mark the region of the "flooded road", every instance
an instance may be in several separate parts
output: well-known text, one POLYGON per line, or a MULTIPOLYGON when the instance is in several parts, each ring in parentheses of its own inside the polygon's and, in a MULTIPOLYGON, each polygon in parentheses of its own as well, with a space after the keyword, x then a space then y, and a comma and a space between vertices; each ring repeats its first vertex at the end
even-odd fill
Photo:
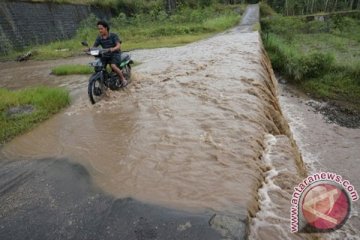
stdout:
POLYGON ((44 157, 65 157, 81 163, 90 168, 97 183, 102 188, 118 197, 133 197, 137 199, 179 207, 204 208, 225 212, 246 214, 257 210, 257 190, 263 179, 261 158, 264 146, 264 135, 268 133, 280 134, 283 126, 273 119, 281 117, 276 101, 276 93, 272 82, 268 82, 258 32, 241 33, 236 29, 225 34, 221 34, 209 39, 182 47, 165 49, 136 51, 132 53, 132 58, 143 63, 135 69, 134 83, 124 91, 110 93, 109 97, 95 106, 90 105, 86 95, 86 81, 79 85, 83 91, 79 93, 71 107, 27 134, 19 137, 5 146, 2 151, 7 158, 17 158, 36 159, 44 157))
MULTIPOLYGON (((109 92, 108 97, 96 105, 90 105, 86 92, 87 82, 84 76, 57 77, 49 76, 49 68, 55 65, 63 64, 64 60, 50 61, 42 63, 25 63, 25 67, 19 68, 19 64, 5 63, 0 74, 8 76, 2 83, 5 87, 13 88, 37 84, 60 85, 70 89, 74 100, 71 106, 33 130, 12 140, 0 150, 4 158, 30 161, 40 159, 69 159, 85 167, 98 187, 117 199, 131 197, 141 201, 194 212, 208 211, 234 217, 208 220, 226 237, 238 238, 246 232, 252 231, 255 239, 264 234, 278 239, 281 228, 288 228, 287 209, 282 209, 278 214, 277 223, 284 222, 280 229, 272 227, 259 232, 257 225, 248 228, 247 223, 258 213, 265 212, 263 221, 269 222, 259 189, 266 193, 270 189, 262 183, 277 164, 291 170, 276 177, 278 182, 296 178, 304 169, 287 124, 278 105, 276 80, 262 46, 259 34, 251 28, 257 22, 259 9, 256 5, 249 7, 240 26, 222 34, 183 47, 133 51, 132 59, 142 64, 134 68, 133 82, 125 91, 109 92), (239 230, 239 219, 246 224, 245 229, 239 230)), ((81 64, 92 59, 78 58, 67 61, 81 64)), ((273 201, 281 200, 277 193, 273 201)), ((286 232, 282 238, 290 238, 286 232)), ((285 200, 284 208, 290 201, 285 200)))
POLYGON ((85 168, 95 185, 115 199, 130 197, 143 202, 194 212, 203 212, 232 217, 219 219, 208 216, 208 222, 226 238, 238 239, 246 233, 253 239, 306 239, 312 236, 289 234, 289 220, 290 198, 293 188, 307 173, 289 127, 281 111, 278 98, 277 82, 263 49, 259 33, 252 30, 258 15, 258 6, 248 8, 241 26, 211 38, 181 47, 131 51, 132 59, 142 64, 133 69, 133 82, 123 91, 109 92, 107 97, 95 105, 90 104, 87 94, 87 76, 54 77, 49 75, 51 67, 66 63, 85 63, 93 59, 86 57, 43 62, 29 62, 22 65, 18 63, 0 63, 0 74, 5 77, 0 80, 1 87, 16 88, 41 84, 66 87, 71 90, 73 101, 71 106, 31 131, 16 138, 2 147, 0 158, 32 163, 41 159, 66 159, 85 168), (244 224, 244 228, 237 227, 240 221, 244 224))

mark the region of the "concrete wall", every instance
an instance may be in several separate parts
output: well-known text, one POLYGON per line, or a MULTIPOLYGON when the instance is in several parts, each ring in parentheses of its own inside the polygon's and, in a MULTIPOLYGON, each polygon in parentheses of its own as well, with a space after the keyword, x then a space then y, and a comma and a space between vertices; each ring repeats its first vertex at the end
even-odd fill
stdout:
POLYGON ((110 10, 101 9, 84 5, 57 4, 51 3, 10 2, 2 2, 0 4, 0 54, 4 54, 10 49, 20 49, 29 45, 46 43, 57 40, 66 39, 74 36, 81 20, 85 19, 92 13, 93 13, 100 18, 110 18, 111 14, 110 10))

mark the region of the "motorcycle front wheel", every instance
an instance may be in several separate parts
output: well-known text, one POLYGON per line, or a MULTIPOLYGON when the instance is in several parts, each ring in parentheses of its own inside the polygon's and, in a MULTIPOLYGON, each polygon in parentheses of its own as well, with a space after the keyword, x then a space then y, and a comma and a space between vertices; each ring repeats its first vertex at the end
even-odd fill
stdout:
POLYGON ((91 103, 94 104, 102 99, 102 98, 105 94, 105 87, 99 75, 95 75, 90 78, 88 86, 88 92, 89 98, 91 103))

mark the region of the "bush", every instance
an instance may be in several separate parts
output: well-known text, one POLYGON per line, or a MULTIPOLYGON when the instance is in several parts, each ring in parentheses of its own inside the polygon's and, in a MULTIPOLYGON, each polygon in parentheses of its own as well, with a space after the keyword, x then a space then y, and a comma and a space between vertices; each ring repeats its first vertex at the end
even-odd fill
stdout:
POLYGON ((260 13, 261 17, 269 17, 277 15, 277 14, 267 3, 263 2, 261 2, 260 5, 260 13))
POLYGON ((320 76, 330 71, 330 70, 333 65, 335 59, 333 55, 329 53, 326 53, 315 52, 302 56, 300 63, 303 67, 303 78, 312 78, 320 76))
POLYGON ((331 23, 328 21, 318 21, 314 20, 316 21, 311 21, 306 23, 305 33, 328 33, 332 27, 331 23))
POLYGON ((262 19, 262 38, 266 49, 270 57, 274 70, 286 77, 291 81, 299 83, 300 87, 316 96, 344 101, 348 101, 355 106, 359 106, 360 98, 360 63, 359 58, 360 28, 359 30, 360 22, 356 18, 352 18, 341 16, 335 16, 325 21, 312 21, 308 22, 297 20, 292 17, 277 17, 270 19, 262 19))
POLYGON ((360 86, 360 61, 356 62, 358 63, 353 64, 350 68, 350 75, 354 80, 355 78, 356 83, 360 86))
POLYGON ((284 38, 290 41, 295 35, 295 34, 304 32, 306 28, 306 24, 304 20, 299 18, 288 17, 276 16, 275 16, 270 19, 262 19, 261 22, 261 27, 264 31, 265 32, 269 32, 280 35, 284 38))
POLYGON ((352 79, 354 79, 356 84, 360 86, 360 61, 357 61, 357 62, 350 64, 344 64, 338 63, 334 68, 333 72, 340 73, 342 73, 352 79))
POLYGON ((134 16, 138 14, 149 13, 152 11, 159 11, 164 10, 164 5, 162 0, 150 0, 146 1, 140 0, 118 0, 117 3, 116 7, 119 12, 121 12, 125 13, 129 16, 134 16))
POLYGON ((314 52, 306 54, 302 54, 297 51, 294 47, 286 43, 278 36, 273 34, 269 34, 268 38, 265 38, 264 44, 270 56, 271 61, 274 69, 285 75, 291 79, 298 81, 302 81, 311 78, 317 77, 329 71, 333 65, 335 59, 334 56, 328 53, 314 52))

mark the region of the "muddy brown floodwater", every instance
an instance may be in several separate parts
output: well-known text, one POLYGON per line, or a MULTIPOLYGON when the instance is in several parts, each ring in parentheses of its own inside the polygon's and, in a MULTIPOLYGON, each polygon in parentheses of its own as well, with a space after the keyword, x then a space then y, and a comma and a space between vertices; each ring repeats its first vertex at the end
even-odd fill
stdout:
MULTIPOLYGON (((259 209, 258 191, 271 167, 263 158, 269 146, 286 150, 271 153, 271 159, 281 158, 284 165, 294 170, 285 174, 285 179, 301 170, 301 161, 292 142, 288 126, 282 115, 277 98, 276 80, 262 46, 259 33, 251 29, 251 22, 258 18, 258 6, 252 6, 244 18, 243 25, 225 33, 182 47, 135 51, 131 53, 134 60, 143 63, 134 69, 133 83, 124 91, 110 92, 108 97, 96 105, 90 105, 86 92, 86 81, 83 76, 60 78, 49 76, 49 69, 54 65, 63 64, 64 60, 40 63, 30 62, 21 67, 16 63, 5 63, 1 75, 7 75, 4 86, 14 88, 41 83, 64 86, 72 90, 74 101, 70 107, 26 134, 16 138, 3 147, 2 154, 9 159, 69 158, 86 166, 99 187, 117 197, 132 197, 139 200, 194 211, 208 209, 217 212, 236 215, 255 216, 259 209)), ((66 61, 76 63, 90 61, 89 57, 66 61)), ((278 237, 278 231, 272 231, 271 225, 265 233, 272 232, 274 238, 278 237)))
POLYGON ((95 105, 90 104, 87 95, 87 76, 77 76, 57 77, 49 75, 51 67, 66 63, 85 63, 93 59, 86 57, 43 62, 13 63, 0 63, 1 87, 16 88, 41 84, 67 87, 72 92, 73 102, 71 106, 31 131, 7 143, 0 151, 3 158, 14 159, 68 158, 85 166, 98 186, 115 197, 130 197, 146 202, 193 211, 207 210, 232 215, 250 216, 250 239, 305 239, 311 236, 289 234, 290 191, 306 172, 288 125, 282 114, 278 99, 277 82, 262 46, 259 33, 251 28, 258 19, 258 6, 250 6, 245 16, 242 25, 229 31, 201 41, 180 47, 149 50, 139 50, 131 52, 132 58, 141 64, 133 69, 133 82, 124 91, 109 92, 107 97, 95 105))

